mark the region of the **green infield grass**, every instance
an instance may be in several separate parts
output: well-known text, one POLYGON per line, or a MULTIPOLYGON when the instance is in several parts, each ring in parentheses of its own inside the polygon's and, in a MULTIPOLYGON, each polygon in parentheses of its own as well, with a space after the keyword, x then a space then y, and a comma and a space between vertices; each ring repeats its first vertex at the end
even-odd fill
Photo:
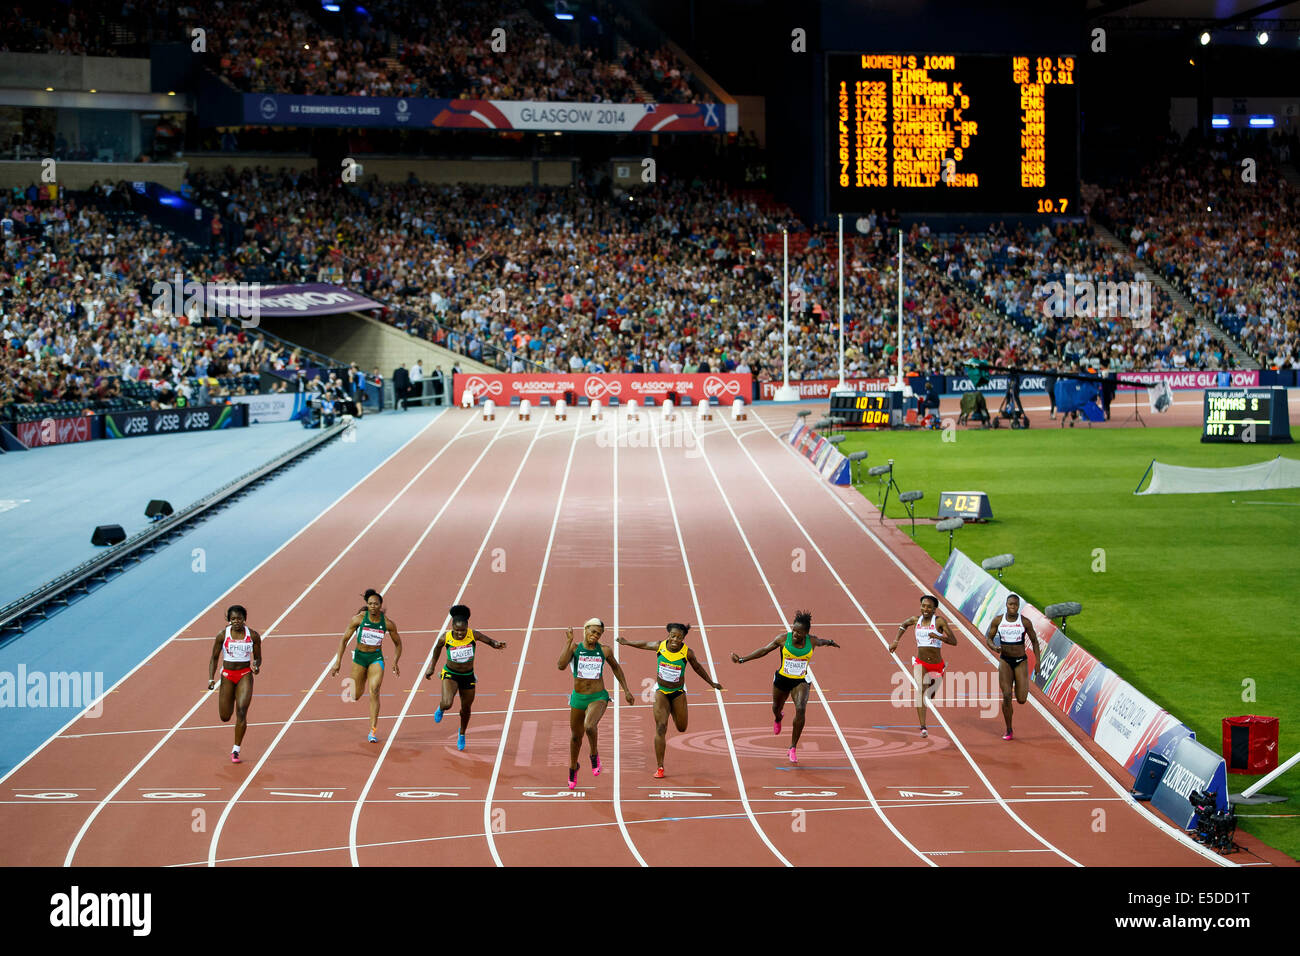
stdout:
MULTIPOLYGON (((840 451, 869 450, 857 488, 873 503, 880 504, 878 480, 865 476, 866 468, 895 458, 895 478, 902 490, 923 490, 916 514, 933 520, 943 491, 984 491, 988 496, 994 519, 958 529, 954 544, 976 561, 1010 551, 1016 564, 1003 572, 1003 582, 1040 609, 1054 602, 1079 601, 1084 611, 1069 621, 1067 635, 1192 729, 1203 744, 1220 753, 1223 717, 1247 714, 1271 715, 1280 719, 1280 761, 1300 750, 1300 653, 1290 614, 1300 593, 1300 489, 1204 494, 1137 496, 1133 493, 1152 459, 1173 465, 1217 467, 1257 463, 1281 455, 1300 459, 1300 450, 1290 445, 1201 444, 1199 428, 976 430, 943 431, 849 432, 840 451)), ((1293 857, 1300 857, 1300 770, 1298 766, 1265 789, 1291 798, 1285 803, 1239 808, 1239 826, 1293 857)), ((947 559, 949 542, 930 522, 916 524, 916 541, 941 564, 947 559)), ((1259 777, 1229 773, 1229 789, 1239 793, 1259 777)), ((886 516, 907 517, 891 493, 886 516)))

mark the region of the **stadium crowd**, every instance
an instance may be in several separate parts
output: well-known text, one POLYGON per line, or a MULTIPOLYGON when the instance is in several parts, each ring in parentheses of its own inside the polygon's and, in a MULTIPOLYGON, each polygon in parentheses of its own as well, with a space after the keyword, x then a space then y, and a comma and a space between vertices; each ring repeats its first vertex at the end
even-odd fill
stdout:
MULTIPOLYGON (((213 324, 193 325, 186 316, 172 316, 171 294, 152 295, 155 282, 173 283, 176 275, 227 278, 219 262, 202 258, 189 265, 179 240, 147 222, 136 221, 108 204, 104 210, 77 199, 31 200, 21 189, 22 198, 0 196, 0 419, 13 419, 28 405, 69 402, 88 408, 141 403, 165 408, 182 400, 193 405, 258 391, 258 371, 303 368, 303 355, 251 330, 237 329, 223 333, 213 324)), ((106 187, 115 194, 126 187, 106 187)), ((91 198, 102 198, 103 186, 91 198)))
POLYGON ((1139 257, 1175 284, 1192 301, 1209 309, 1221 325, 1240 340, 1247 351, 1265 367, 1300 368, 1300 184, 1286 180, 1282 165, 1300 157, 1300 141, 1292 134, 1269 137, 1220 134, 1209 142, 1193 136, 1184 142, 1171 135, 1140 175, 1106 193, 1102 214, 1139 257), (1249 174, 1242 162, 1250 160, 1249 174))
MULTIPOLYGON (((329 27, 302 8, 275 6, 238 0, 191 0, 187 3, 137 9, 133 1, 80 0, 74 3, 14 8, 0 15, 0 51, 115 55, 113 23, 138 39, 188 39, 201 29, 209 65, 244 91, 300 94, 493 99, 613 103, 649 101, 668 103, 698 103, 690 72, 667 47, 647 51, 625 44, 605 55, 590 46, 563 44, 514 0, 376 0, 365 5, 368 15, 353 26, 336 17, 329 27)), ((602 8, 612 30, 622 19, 602 8)))

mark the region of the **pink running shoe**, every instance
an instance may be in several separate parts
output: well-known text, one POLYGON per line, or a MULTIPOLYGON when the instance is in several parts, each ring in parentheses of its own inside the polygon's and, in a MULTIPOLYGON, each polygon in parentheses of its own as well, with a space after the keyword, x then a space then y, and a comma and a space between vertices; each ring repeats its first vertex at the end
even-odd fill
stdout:
POLYGON ((920 735, 923 739, 928 737, 928 732, 927 728, 923 727, 920 730, 920 735))
POLYGON ((568 788, 572 790, 576 789, 576 775, 577 771, 576 768, 568 770, 568 788))
POLYGON ((782 724, 783 718, 783 713, 780 718, 776 719, 774 722, 774 735, 780 735, 781 731, 782 724))
POLYGON ((238 764, 242 763, 239 753, 232 751, 231 756, 231 764, 238 764))
POLYGON ((796 749, 793 747, 789 749, 788 754, 789 759, 792 764, 797 764, 796 749))
POLYGON ((1004 740, 1012 740, 1014 735, 1010 732, 1005 733, 1002 738, 1004 740))
POLYGON ((602 764, 599 756, 597 756, 594 761, 592 769, 592 776, 599 776, 602 769, 602 764))

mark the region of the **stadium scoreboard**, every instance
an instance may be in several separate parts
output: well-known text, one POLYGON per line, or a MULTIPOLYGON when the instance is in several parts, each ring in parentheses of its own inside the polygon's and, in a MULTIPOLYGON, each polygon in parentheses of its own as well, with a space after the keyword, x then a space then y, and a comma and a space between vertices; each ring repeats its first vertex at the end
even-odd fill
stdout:
POLYGON ((1204 394, 1203 432, 1200 442, 1274 443, 1291 441, 1287 389, 1280 387, 1207 389, 1204 394))
POLYGON ((828 130, 829 134, 828 206, 831 213, 866 213, 870 210, 1078 215, 1078 93, 1075 56, 1032 54, 1008 55, 915 53, 833 53, 827 55, 828 130))
POLYGON ((839 419, 846 425, 863 427, 888 428, 901 421, 901 392, 876 391, 872 392, 844 393, 832 394, 830 404, 830 417, 839 419))

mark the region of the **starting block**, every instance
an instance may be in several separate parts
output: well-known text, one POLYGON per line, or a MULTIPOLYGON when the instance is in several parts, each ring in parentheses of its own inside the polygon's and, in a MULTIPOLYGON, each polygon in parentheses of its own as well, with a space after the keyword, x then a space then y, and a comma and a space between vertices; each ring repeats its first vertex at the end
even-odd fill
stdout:
POLYGON ((664 420, 669 421, 674 420, 674 406, 672 400, 665 398, 661 405, 664 420))
POLYGON ((590 403, 591 416, 591 420, 600 420, 602 408, 600 400, 596 399, 592 399, 590 403))
POLYGON ((495 419, 495 403, 490 399, 483 402, 483 419, 486 421, 491 421, 495 419))
POLYGON ((519 416, 520 420, 526 421, 530 420, 531 404, 529 400, 525 399, 521 399, 519 406, 519 416))
POLYGON ((697 416, 700 421, 711 421, 713 417, 712 412, 712 407, 708 399, 704 397, 697 405, 697 416))
POLYGON ((627 409, 627 417, 632 420, 637 420, 638 404, 636 400, 632 399, 626 403, 627 409))
POLYGON ((555 402, 555 416, 557 420, 567 420, 567 404, 564 399, 560 399, 555 402))
POLYGON ((746 407, 744 401, 737 397, 733 402, 732 409, 733 420, 742 421, 747 419, 746 407))
POLYGON ((475 397, 473 391, 467 388, 463 391, 461 401, 461 408, 470 408, 474 406, 475 402, 475 397))

